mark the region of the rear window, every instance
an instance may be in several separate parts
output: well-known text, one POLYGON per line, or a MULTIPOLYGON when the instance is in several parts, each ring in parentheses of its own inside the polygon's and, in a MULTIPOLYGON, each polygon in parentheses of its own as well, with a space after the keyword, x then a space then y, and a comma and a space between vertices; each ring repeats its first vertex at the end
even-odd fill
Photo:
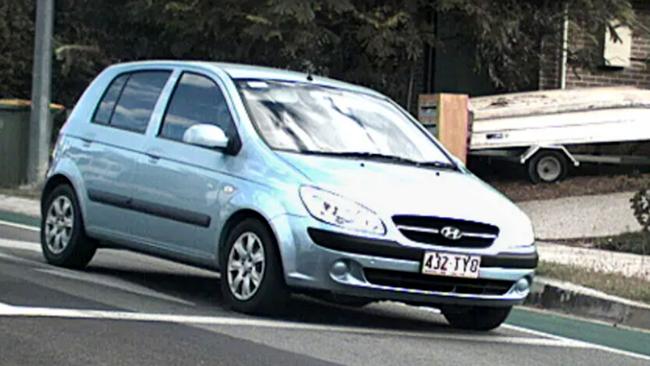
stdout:
POLYGON ((142 71, 118 76, 111 84, 99 105, 93 120, 97 123, 106 124, 118 128, 143 133, 146 129, 152 113, 159 96, 171 73, 167 71, 142 71))

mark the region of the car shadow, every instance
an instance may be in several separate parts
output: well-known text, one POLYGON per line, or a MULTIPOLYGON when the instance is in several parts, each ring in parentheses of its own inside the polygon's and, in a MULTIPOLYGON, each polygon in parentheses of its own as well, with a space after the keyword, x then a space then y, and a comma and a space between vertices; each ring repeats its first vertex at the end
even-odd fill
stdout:
MULTIPOLYGON (((451 328, 444 320, 442 316, 432 311, 422 311, 412 307, 399 304, 382 302, 372 303, 361 308, 356 308, 322 301, 303 295, 293 295, 290 301, 278 315, 262 317, 267 319, 333 326, 348 326, 372 329, 390 329, 394 331, 441 332, 468 333, 451 328)), ((87 272, 116 278, 194 303, 203 308, 202 315, 210 315, 210 309, 230 312, 221 295, 218 274, 194 274, 146 269, 140 270, 116 268, 100 265, 91 265, 86 270, 87 272)), ((237 313, 231 312, 233 316, 242 316, 237 313)))

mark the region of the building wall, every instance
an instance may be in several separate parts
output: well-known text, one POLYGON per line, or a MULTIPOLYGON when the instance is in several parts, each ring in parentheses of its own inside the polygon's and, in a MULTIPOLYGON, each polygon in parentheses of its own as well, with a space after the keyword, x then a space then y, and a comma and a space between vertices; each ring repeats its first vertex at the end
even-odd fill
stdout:
MULTIPOLYGON (((633 86, 641 88, 650 89, 650 35, 633 28, 631 66, 624 68, 599 67, 595 70, 586 70, 577 68, 569 63, 566 78, 566 88, 573 88, 607 86, 633 86)), ((560 87, 561 57, 561 34, 560 38, 547 41, 543 51, 544 57, 540 65, 539 89, 554 89, 560 87)), ((635 1, 633 4, 639 21, 643 24, 650 24, 650 1, 635 1)), ((569 28, 569 50, 575 50, 584 45, 584 39, 569 28)))

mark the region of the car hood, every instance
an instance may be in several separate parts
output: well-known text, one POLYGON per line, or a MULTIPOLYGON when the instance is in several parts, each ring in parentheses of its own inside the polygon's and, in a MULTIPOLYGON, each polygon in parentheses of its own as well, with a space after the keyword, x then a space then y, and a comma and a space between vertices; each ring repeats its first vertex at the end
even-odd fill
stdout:
POLYGON ((473 175, 456 171, 417 167, 374 160, 357 159, 279 152, 280 157, 310 180, 312 185, 336 193, 360 203, 379 214, 385 219, 398 214, 435 216, 475 221, 496 225, 501 229, 501 233, 527 237, 513 240, 533 240, 530 221, 526 215, 515 205, 501 194, 473 175))

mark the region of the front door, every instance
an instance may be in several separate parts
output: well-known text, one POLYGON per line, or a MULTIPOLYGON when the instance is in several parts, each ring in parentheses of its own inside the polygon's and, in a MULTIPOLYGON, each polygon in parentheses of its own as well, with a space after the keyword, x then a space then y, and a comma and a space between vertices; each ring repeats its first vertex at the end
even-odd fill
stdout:
POLYGON ((144 157, 140 161, 135 178, 139 187, 138 198, 150 213, 140 218, 138 235, 150 245, 174 252, 178 255, 214 260, 216 252, 218 229, 215 224, 218 219, 224 189, 232 178, 227 173, 231 164, 235 164, 235 157, 224 154, 220 151, 182 143, 183 134, 191 126, 197 124, 213 124, 221 127, 230 139, 236 135, 235 125, 222 91, 216 80, 205 75, 192 72, 183 72, 179 77, 164 114, 159 129, 149 140, 144 157))

